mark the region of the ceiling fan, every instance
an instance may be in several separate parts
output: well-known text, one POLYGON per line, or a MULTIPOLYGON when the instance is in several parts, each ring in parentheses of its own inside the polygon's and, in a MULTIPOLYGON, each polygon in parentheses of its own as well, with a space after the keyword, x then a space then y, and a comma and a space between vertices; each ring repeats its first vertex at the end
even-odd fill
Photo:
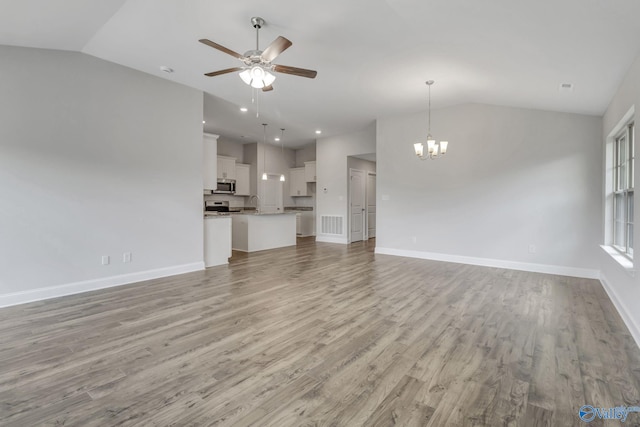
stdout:
POLYGON ((275 78, 271 71, 310 78, 316 78, 317 71, 282 65, 272 64, 273 60, 284 51, 292 45, 292 42, 284 37, 280 36, 275 40, 263 51, 259 50, 259 31, 265 23, 264 19, 257 17, 252 17, 251 22, 256 31, 256 49, 247 51, 242 55, 236 52, 207 39, 199 39, 200 42, 234 57, 240 60, 244 65, 240 67, 235 67, 207 73, 204 75, 211 77, 238 71, 241 78, 245 83, 263 91, 268 91, 273 90, 272 84, 275 78))

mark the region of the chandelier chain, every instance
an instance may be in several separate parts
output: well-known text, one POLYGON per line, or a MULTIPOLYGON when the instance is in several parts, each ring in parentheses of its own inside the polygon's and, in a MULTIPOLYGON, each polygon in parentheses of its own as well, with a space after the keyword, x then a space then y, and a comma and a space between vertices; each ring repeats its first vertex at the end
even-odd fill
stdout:
POLYGON ((430 135, 430 130, 431 112, 431 85, 428 84, 428 135, 430 135))

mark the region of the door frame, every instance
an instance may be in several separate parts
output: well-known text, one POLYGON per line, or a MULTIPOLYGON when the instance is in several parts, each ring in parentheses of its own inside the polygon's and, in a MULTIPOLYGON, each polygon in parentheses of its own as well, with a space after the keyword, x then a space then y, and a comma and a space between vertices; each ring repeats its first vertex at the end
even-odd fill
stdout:
MULTIPOLYGON (((365 222, 366 227, 365 232, 366 240, 369 240, 369 232, 368 234, 369 228, 369 211, 368 188, 369 190, 368 183, 368 178, 371 176, 375 177, 376 185, 376 199, 377 197, 377 172, 366 171, 365 194, 365 213, 366 217, 365 222)), ((377 200, 376 202, 376 214, 377 212, 377 200)), ((377 226, 377 214, 376 216, 376 228, 377 226)))
POLYGON ((368 234, 366 218, 366 185, 367 171, 359 169, 353 168, 349 168, 348 173, 348 222, 347 239, 348 243, 352 243, 351 234, 352 227, 352 200, 351 183, 352 171, 360 172, 363 174, 362 185, 362 191, 364 202, 364 206, 365 210, 362 214, 363 218, 362 220, 362 224, 363 232, 362 230, 363 237, 362 241, 368 240, 368 234))

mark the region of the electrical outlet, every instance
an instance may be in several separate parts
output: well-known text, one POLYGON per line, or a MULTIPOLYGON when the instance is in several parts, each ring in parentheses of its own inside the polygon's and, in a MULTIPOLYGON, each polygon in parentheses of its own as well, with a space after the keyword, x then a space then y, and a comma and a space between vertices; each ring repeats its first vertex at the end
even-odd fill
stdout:
POLYGON ((101 259, 102 266, 103 265, 108 265, 110 262, 110 257, 107 255, 103 255, 101 259))
POLYGON ((132 260, 132 256, 131 252, 126 252, 124 253, 123 254, 123 263, 130 263, 132 260))
POLYGON ((535 254, 536 252, 536 246, 534 244, 530 244, 528 248, 528 252, 531 254, 535 254))

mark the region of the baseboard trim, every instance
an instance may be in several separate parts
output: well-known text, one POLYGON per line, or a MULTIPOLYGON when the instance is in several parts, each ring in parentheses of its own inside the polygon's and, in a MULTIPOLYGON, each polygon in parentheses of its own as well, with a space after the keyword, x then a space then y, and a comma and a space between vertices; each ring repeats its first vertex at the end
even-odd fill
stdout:
POLYGON ((0 308, 33 302, 91 291, 124 285, 142 281, 165 277, 196 271, 205 270, 204 262, 192 263, 145 271, 90 280, 71 283, 44 288, 40 288, 26 291, 0 295, 0 308))
POLYGON ((335 243, 341 244, 345 244, 345 245, 349 243, 347 238, 341 237, 331 237, 323 235, 320 235, 316 236, 316 242, 335 243))
POLYGON ((598 270, 540 264, 491 259, 436 253, 419 251, 403 250, 390 248, 376 247, 375 254, 381 254, 399 256, 432 260, 457 263, 483 266, 542 273, 566 276, 595 279, 600 279, 600 271, 598 270))
POLYGON ((604 289, 629 330, 638 347, 640 348, 640 325, 638 325, 630 314, 631 312, 620 297, 618 295, 605 276, 601 274, 599 279, 604 289))

